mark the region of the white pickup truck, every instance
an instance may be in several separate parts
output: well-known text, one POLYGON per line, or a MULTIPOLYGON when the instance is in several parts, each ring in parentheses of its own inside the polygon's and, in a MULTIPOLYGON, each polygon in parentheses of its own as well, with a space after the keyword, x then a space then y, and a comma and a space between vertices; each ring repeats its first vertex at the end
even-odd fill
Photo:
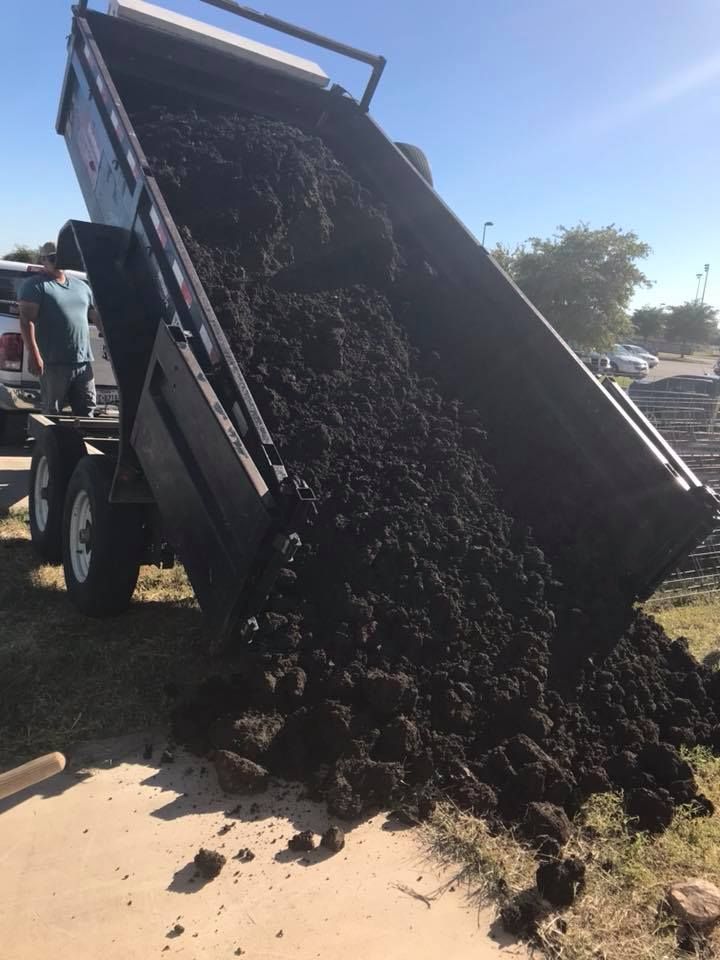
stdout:
MULTIPOLYGON (((20 287, 30 272, 41 270, 38 265, 0 260, 0 443, 16 443, 24 440, 28 413, 40 411, 40 388, 38 379, 29 372, 27 352, 24 347, 21 335, 17 300, 20 287)), ((96 326, 90 325, 90 336, 92 349, 95 360, 93 364, 97 389, 98 413, 118 403, 118 394, 115 377, 111 365, 105 356, 103 340, 96 326)), ((66 271, 72 275, 86 279, 84 274, 73 271, 66 271)))

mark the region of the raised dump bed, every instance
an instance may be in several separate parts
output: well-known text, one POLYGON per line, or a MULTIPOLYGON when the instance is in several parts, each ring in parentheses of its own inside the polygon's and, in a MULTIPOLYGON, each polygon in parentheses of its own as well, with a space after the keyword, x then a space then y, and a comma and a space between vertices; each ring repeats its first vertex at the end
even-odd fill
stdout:
POLYGON ((409 293, 408 333, 411 343, 437 357, 433 376, 468 407, 481 411, 499 487, 514 516, 529 527, 573 595, 588 599, 599 591, 629 600, 648 596, 686 553, 712 528, 719 504, 622 393, 594 378, 433 190, 417 150, 398 147, 369 117, 367 107, 384 61, 237 7, 231 0, 215 0, 213 4, 372 63, 374 76, 360 104, 329 83, 317 65, 133 0, 115 0, 111 16, 75 7, 69 59, 57 127, 65 138, 94 225, 72 223, 62 235, 60 254, 86 268, 102 313, 121 396, 120 432, 111 500, 156 506, 165 537, 185 563, 201 604, 224 627, 257 609, 291 544, 310 497, 302 482, 289 479, 192 263, 132 123, 139 102, 177 108, 187 101, 282 121, 317 136, 388 211, 395 230, 430 263, 432 279, 409 293))

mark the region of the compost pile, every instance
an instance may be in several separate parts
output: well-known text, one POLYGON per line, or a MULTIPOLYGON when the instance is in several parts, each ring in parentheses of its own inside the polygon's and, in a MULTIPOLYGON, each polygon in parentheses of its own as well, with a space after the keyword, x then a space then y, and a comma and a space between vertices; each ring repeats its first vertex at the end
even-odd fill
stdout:
MULTIPOLYGON (((438 357, 422 348, 424 315, 417 291, 443 282, 408 240, 396 234, 385 210, 317 138, 277 121, 189 107, 135 110, 134 124, 203 284, 290 471, 304 477, 318 496, 318 516, 293 567, 283 571, 255 642, 217 676, 207 679, 177 713, 177 735, 199 750, 229 750, 284 777, 302 779, 340 816, 353 817, 376 805, 408 804, 422 816, 436 796, 449 796, 466 809, 522 823, 528 836, 555 836, 558 825, 588 794, 622 787, 630 811, 644 828, 662 830, 678 803, 693 802, 698 813, 710 810, 677 750, 681 744, 720 744, 720 676, 697 664, 682 641, 671 641, 650 617, 621 610, 624 632, 605 638, 607 653, 580 662, 570 682, 555 683, 551 654, 582 642, 592 626, 555 581, 540 549, 501 507, 492 469, 484 460, 485 429, 501 430, 502 424, 484 424, 482 411, 464 406, 434 375, 438 357)), ((607 610, 608 623, 618 623, 618 610, 607 610)))

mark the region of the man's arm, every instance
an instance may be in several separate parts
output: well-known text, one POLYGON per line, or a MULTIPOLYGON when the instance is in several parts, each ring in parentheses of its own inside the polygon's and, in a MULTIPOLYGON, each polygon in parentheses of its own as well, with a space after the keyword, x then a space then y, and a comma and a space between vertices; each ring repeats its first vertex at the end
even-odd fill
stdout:
POLYGON ((29 356, 28 363, 30 372, 36 376, 41 376, 44 368, 43 360, 36 339, 36 326, 39 310, 39 304, 25 300, 19 300, 20 325, 22 337, 29 356))

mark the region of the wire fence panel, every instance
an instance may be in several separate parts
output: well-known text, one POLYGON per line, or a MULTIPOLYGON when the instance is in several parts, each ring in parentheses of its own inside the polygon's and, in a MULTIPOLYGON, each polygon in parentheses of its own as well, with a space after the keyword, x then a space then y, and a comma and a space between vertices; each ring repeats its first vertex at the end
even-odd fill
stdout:
MULTIPOLYGON (((701 481, 716 490, 720 490, 720 398, 666 387, 673 381, 665 380, 665 389, 654 390, 650 387, 633 394, 633 400, 701 481)), ((720 593, 720 524, 692 553, 658 590, 659 599, 680 600, 703 595, 720 593)))

